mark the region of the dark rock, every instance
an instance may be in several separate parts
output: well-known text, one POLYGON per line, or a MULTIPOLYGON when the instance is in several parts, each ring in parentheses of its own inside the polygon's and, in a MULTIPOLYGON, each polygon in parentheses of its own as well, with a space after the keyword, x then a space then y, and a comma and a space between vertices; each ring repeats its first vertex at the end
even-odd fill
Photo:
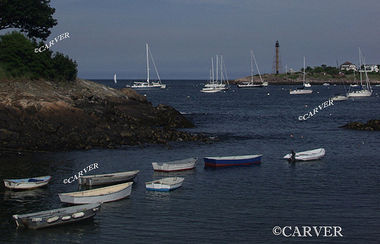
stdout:
POLYGON ((376 131, 380 131, 380 120, 369 120, 368 122, 364 124, 360 122, 350 122, 345 125, 341 126, 341 128, 344 128, 356 130, 376 131))
POLYGON ((78 80, 72 83, 54 83, 43 81, 22 81, 0 82, 0 131, 1 149, 8 150, 56 150, 89 149, 95 147, 114 148, 120 145, 143 145, 147 143, 158 143, 165 144, 171 141, 181 141, 204 140, 203 136, 194 136, 186 132, 176 131, 175 128, 187 128, 195 126, 171 106, 161 105, 155 107, 143 96, 128 88, 123 88, 121 91, 88 81, 78 80))

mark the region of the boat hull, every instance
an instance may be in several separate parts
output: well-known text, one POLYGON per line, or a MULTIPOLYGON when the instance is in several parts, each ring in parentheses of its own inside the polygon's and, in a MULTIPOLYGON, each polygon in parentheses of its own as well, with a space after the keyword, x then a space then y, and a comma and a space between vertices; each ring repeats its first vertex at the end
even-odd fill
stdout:
POLYGON ((184 179, 185 178, 179 177, 167 177, 169 178, 164 178, 160 180, 150 182, 146 182, 146 190, 151 191, 168 192, 177 189, 182 186, 184 179), (168 180, 172 181, 173 182, 168 182, 168 180))
POLYGON ((97 203, 98 204, 90 204, 71 207, 62 208, 28 214, 20 215, 12 215, 16 223, 17 227, 22 227, 32 229, 38 229, 45 228, 53 226, 67 224, 81 221, 92 217, 96 215, 96 212, 100 210, 101 205, 97 203))
MULTIPOLYGON (((323 148, 318 148, 320 149, 316 149, 307 151, 299 152, 295 154, 295 160, 298 161, 309 161, 318 160, 325 156, 325 149, 323 148)), ((283 157, 283 158, 288 160, 291 158, 291 154, 288 154, 283 157)))
POLYGON ((351 92, 347 94, 347 97, 368 97, 372 95, 372 92, 368 90, 361 90, 357 91, 351 92))
POLYGON ((41 176, 43 177, 38 177, 22 179, 5 179, 3 180, 5 187, 9 189, 22 190, 34 189, 37 188, 47 185, 51 179, 51 176, 41 176), (31 181, 29 180, 34 180, 33 179, 37 181, 31 181))
POLYGON ((247 166, 256 164, 260 164, 261 162, 262 155, 253 155, 249 156, 239 156, 233 157, 235 156, 227 157, 204 157, 205 167, 219 167, 240 166, 247 166))
POLYGON ((196 165, 197 158, 190 158, 188 159, 180 160, 176 161, 160 163, 154 162, 152 164, 154 171, 163 172, 169 172, 182 171, 194 169, 196 165))
POLYGON ((78 184, 80 185, 93 186, 102 185, 106 185, 120 183, 124 182, 131 181, 136 177, 139 172, 139 170, 134 171, 106 174, 98 175, 93 175, 83 176, 78 179, 78 184))
POLYGON ((291 90, 289 93, 292 95, 296 95, 307 94, 311 94, 312 92, 312 90, 306 89, 301 89, 297 90, 291 90))
MULTIPOLYGON (((114 186, 108 187, 106 187, 95 189, 98 192, 91 195, 90 194, 86 194, 86 192, 94 191, 95 190, 91 190, 80 192, 84 194, 82 196, 78 195, 78 192, 70 193, 64 193, 58 194, 61 201, 61 202, 73 204, 78 204, 99 203, 110 202, 120 200, 129 196, 130 196, 132 187, 132 182, 128 183, 124 183, 125 185, 126 186, 116 191, 110 191, 106 190, 109 189, 114 186)), ((122 185, 124 184, 119 184, 122 185)))

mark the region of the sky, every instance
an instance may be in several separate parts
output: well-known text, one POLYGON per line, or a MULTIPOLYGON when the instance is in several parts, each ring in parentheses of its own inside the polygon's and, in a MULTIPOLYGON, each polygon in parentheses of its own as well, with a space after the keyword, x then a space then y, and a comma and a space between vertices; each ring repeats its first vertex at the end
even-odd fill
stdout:
POLYGON ((283 72, 286 66, 298 70, 303 66, 303 56, 306 56, 306 66, 317 66, 324 64, 335 66, 346 61, 358 64, 358 47, 360 47, 368 64, 380 64, 380 0, 199 0, 67 0, 63 1, 52 0, 50 5, 57 9, 54 15, 59 24, 52 29, 52 33, 47 42, 62 33, 69 32, 71 37, 55 44, 51 49, 68 55, 78 62, 78 77, 88 79, 112 79, 114 73, 118 74, 118 79, 146 79, 145 54, 145 42, 149 44, 162 79, 208 79, 211 65, 211 57, 215 55, 223 55, 229 79, 248 76, 250 72, 250 49, 254 51, 261 73, 272 73, 275 51, 274 46, 277 39, 280 44, 280 56, 283 72))

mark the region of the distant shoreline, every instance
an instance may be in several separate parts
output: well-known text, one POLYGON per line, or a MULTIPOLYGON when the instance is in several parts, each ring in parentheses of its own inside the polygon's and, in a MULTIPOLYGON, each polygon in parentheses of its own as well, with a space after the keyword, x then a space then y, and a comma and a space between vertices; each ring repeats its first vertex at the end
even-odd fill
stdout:
MULTIPOLYGON (((263 81, 269 82, 269 85, 298 85, 303 83, 301 75, 291 75, 281 74, 277 75, 271 74, 267 74, 262 76, 263 81), (291 78, 292 76, 296 76, 296 78, 291 78)), ((325 83, 340 85, 360 84, 360 80, 354 81, 353 76, 343 77, 319 76, 318 78, 312 77, 306 77, 306 81, 313 85, 322 85, 325 83)), ((248 76, 246 77, 240 78, 230 81, 231 84, 238 84, 250 81, 252 77, 248 76)), ((373 85, 380 84, 380 75, 376 74, 377 77, 374 79, 369 78, 370 80, 370 84, 373 85)), ((253 83, 260 83, 260 79, 257 75, 253 77, 253 83)))

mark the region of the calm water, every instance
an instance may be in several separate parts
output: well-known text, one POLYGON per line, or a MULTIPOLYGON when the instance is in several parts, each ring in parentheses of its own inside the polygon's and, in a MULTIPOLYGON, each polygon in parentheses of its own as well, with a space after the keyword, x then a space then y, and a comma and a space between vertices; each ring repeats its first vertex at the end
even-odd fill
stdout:
MULTIPOLYGON (((1 158, 0 178, 12 178, 43 175, 52 175, 52 182, 45 188, 21 192, 12 192, 0 187, 0 243, 78 242, 119 243, 278 243, 286 242, 341 243, 380 243, 380 155, 380 132, 351 131, 337 128, 349 121, 366 121, 373 118, 380 118, 380 88, 375 86, 375 95, 370 98, 339 102, 319 112, 309 120, 300 123, 297 118, 313 109, 333 95, 345 90, 340 86, 313 86, 313 95, 289 95, 288 90, 292 86, 274 86, 249 90, 232 89, 225 93, 207 94, 199 93, 202 81, 168 81, 166 90, 141 92, 155 105, 160 103, 172 105, 191 119, 197 126, 190 132, 205 132, 217 137, 218 141, 211 144, 193 142, 123 148, 119 149, 27 154, 1 158), (63 181, 94 162, 98 162, 100 168, 90 173, 104 173, 140 169, 140 173, 135 181, 130 198, 115 202, 103 204, 101 212, 92 220, 81 223, 34 231, 28 230, 16 230, 11 215, 62 207, 57 193, 78 190, 77 183, 63 185, 63 181), (342 226, 344 238, 288 238, 272 235, 273 226, 298 226, 342 226), (212 170, 203 168, 202 156, 224 156, 246 154, 264 154, 261 166, 231 168, 212 170), (151 162, 181 159, 189 157, 200 157, 196 170, 180 173, 165 174, 153 172, 151 162), (185 180, 182 188, 169 193, 146 192, 144 182, 169 175, 185 176, 185 180), (301 151, 320 147, 326 148, 326 156, 319 161, 290 165, 281 158, 292 150, 301 151)), ((127 83, 119 80, 118 88, 127 83)), ((111 81, 101 81, 106 84, 113 85, 111 81)))

